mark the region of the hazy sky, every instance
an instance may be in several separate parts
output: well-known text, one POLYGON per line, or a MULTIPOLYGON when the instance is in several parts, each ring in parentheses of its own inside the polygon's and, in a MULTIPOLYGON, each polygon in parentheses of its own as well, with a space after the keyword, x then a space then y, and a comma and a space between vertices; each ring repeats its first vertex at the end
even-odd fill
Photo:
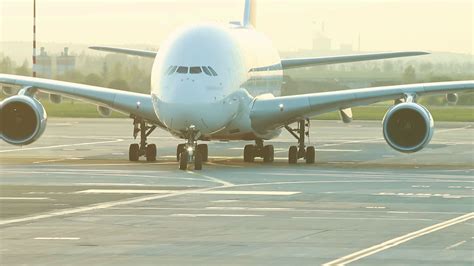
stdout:
MULTIPOLYGON (((327 35, 333 39, 335 44, 344 43, 353 44, 356 49, 359 32, 361 36, 362 50, 378 51, 387 50, 410 50, 414 49, 468 53, 473 54, 474 38, 473 26, 474 0, 468 0, 298 0, 258 0, 258 29, 267 34, 280 50, 292 50, 311 47, 313 37, 324 22, 327 35)), ((244 0, 37 0, 37 22, 38 40, 45 42, 61 42, 78 43, 90 45, 103 44, 123 45, 130 44, 144 44, 158 46, 176 27, 197 22, 210 21, 225 23, 229 21, 241 20, 244 0)), ((32 0, 0 0, 0 41, 31 41, 32 0)))

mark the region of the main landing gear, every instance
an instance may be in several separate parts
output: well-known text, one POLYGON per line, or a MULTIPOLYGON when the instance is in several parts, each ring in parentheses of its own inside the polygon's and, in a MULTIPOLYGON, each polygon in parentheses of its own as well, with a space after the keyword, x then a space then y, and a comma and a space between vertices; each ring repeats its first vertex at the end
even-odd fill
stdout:
POLYGON ((152 162, 156 161, 157 150, 155 144, 147 144, 147 138, 156 128, 156 126, 152 126, 148 125, 144 120, 138 117, 133 117, 134 121, 133 122, 134 127, 133 134, 135 140, 140 132, 140 144, 131 144, 129 148, 129 161, 138 161, 141 156, 145 156, 148 162, 152 162))
POLYGON ((255 145, 246 145, 244 149, 244 162, 254 162, 256 156, 257 157, 263 158, 264 163, 270 163, 274 161, 274 149, 273 145, 268 145, 264 146, 263 141, 262 139, 257 139, 255 145))
POLYGON ((289 148, 288 159, 289 164, 296 164, 299 158, 304 158, 307 164, 311 164, 315 163, 315 147, 311 146, 305 147, 305 137, 309 137, 309 133, 310 119, 305 120, 301 120, 297 122, 298 124, 297 128, 290 128, 287 124, 285 127, 291 135, 293 135, 298 141, 298 146, 292 146, 289 148))
POLYGON ((203 162, 208 162, 208 144, 197 144, 198 135, 199 133, 194 126, 190 126, 186 133, 186 144, 179 144, 177 147, 177 153, 176 151, 177 160, 179 163, 179 170, 187 170, 188 163, 194 163, 194 170, 202 170, 202 166, 203 162))

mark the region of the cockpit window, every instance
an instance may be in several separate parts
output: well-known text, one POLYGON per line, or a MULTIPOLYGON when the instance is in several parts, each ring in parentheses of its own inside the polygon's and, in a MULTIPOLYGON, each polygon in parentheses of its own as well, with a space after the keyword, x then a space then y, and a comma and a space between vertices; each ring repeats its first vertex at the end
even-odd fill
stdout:
POLYGON ((211 72, 209 70, 206 66, 202 66, 202 69, 206 75, 211 76, 212 76, 211 72))
POLYGON ((209 65, 208 68, 212 74, 214 76, 218 76, 217 72, 211 67, 209 65))
POLYGON ((188 67, 180 66, 179 68, 178 66, 177 73, 183 74, 187 74, 189 70, 189 69, 188 67))
POLYGON ((197 74, 202 73, 201 67, 197 66, 198 67, 190 67, 190 73, 193 74, 197 74))
POLYGON ((175 74, 175 72, 178 67, 176 66, 171 66, 168 71, 167 73, 168 75, 172 75, 174 72, 175 74))

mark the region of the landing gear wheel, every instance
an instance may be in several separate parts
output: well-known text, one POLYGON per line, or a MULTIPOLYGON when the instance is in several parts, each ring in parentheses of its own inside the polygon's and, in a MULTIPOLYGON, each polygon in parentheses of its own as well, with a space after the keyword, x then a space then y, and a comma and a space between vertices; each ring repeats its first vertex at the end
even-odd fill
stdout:
POLYGON ((268 146, 264 146, 263 153, 263 161, 266 163, 270 163, 274 161, 274 149, 273 145, 266 145, 268 146))
POLYGON ((184 151, 182 151, 179 157, 180 157, 179 160, 179 169, 182 170, 187 170, 188 158, 188 153, 185 149, 184 151))
POLYGON ((202 170, 203 156, 199 150, 197 151, 196 152, 194 156, 194 170, 202 170))
POLYGON ((140 153, 140 149, 138 144, 131 144, 129 147, 129 160, 132 161, 138 161, 139 159, 140 153))
POLYGON ((148 162, 152 162, 156 161, 156 157, 157 153, 156 145, 154 144, 150 144, 146 146, 146 151, 145 155, 146 159, 148 162))
POLYGON ((176 158, 178 162, 180 161, 180 157, 181 153, 185 150, 185 144, 178 144, 177 148, 176 157, 176 158))
POLYGON ((208 145, 206 144, 200 144, 198 145, 197 146, 197 152, 201 154, 202 158, 203 163, 208 161, 208 145))
POLYGON ((298 159, 298 148, 295 146, 291 146, 289 149, 288 158, 289 164, 296 164, 298 159))
POLYGON ((244 148, 244 162, 254 162, 255 156, 255 146, 253 145, 246 145, 244 148))
POLYGON ((309 164, 314 164, 315 162, 315 147, 313 146, 309 146, 308 148, 307 146, 306 153, 306 163, 309 164))

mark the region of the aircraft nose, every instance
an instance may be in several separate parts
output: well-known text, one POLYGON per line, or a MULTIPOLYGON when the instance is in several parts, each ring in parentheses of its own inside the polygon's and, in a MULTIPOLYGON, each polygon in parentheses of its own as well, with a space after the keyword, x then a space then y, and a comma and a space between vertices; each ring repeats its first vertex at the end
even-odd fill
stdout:
POLYGON ((163 123, 172 130, 181 131, 185 130, 193 125, 203 134, 213 133, 225 127, 236 115, 238 108, 238 103, 229 97, 220 96, 200 89, 201 94, 187 94, 185 93, 164 99, 160 99, 157 104, 158 116, 163 123))

